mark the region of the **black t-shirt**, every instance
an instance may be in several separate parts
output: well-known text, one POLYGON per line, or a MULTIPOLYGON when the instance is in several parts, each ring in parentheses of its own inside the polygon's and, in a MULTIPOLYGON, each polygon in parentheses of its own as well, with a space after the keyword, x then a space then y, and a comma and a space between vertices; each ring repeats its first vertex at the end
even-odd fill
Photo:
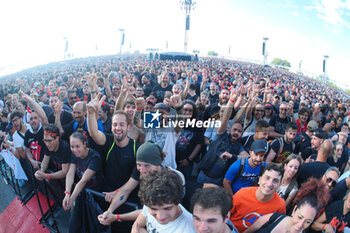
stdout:
POLYGON ((108 119, 103 123, 102 122, 103 125, 104 133, 109 133, 110 135, 111 131, 111 119, 110 118, 108 119))
POLYGON ((104 190, 109 191, 113 191, 117 189, 126 183, 130 177, 134 169, 136 169, 136 152, 139 146, 139 144, 130 138, 128 145, 122 148, 118 147, 114 142, 114 135, 106 135, 106 142, 104 146, 104 152, 102 156, 104 167, 104 174, 105 180, 104 190))
POLYGON ((346 213, 348 214, 343 215, 344 207, 344 200, 340 200, 332 203, 327 206, 326 206, 325 210, 326 218, 327 219, 326 223, 330 223, 331 222, 333 218, 335 218, 339 221, 339 225, 337 227, 337 231, 335 232, 344 232, 343 227, 345 227, 345 224, 350 225, 350 212, 346 213))
POLYGON ((220 112, 220 106, 219 108, 218 103, 216 103, 209 105, 205 110, 204 114, 204 118, 203 120, 213 119, 218 120, 216 119, 220 119, 219 110, 220 112))
POLYGON ((290 122, 290 118, 287 116, 286 118, 282 119, 280 118, 278 114, 275 114, 271 119, 269 123, 269 125, 275 128, 275 132, 279 133, 280 134, 284 135, 286 127, 286 125, 290 122))
POLYGON ((209 99, 211 104, 216 103, 220 102, 219 101, 219 95, 217 94, 213 95, 209 94, 209 99))
POLYGON ((196 102, 198 98, 198 95, 195 94, 194 96, 191 96, 189 93, 186 98, 186 99, 191 100, 194 102, 196 102))
MULTIPOLYGON (((63 126, 68 124, 72 121, 74 120, 73 117, 72 113, 71 113, 67 111, 63 110, 60 117, 61 121, 61 125, 63 126)), ((55 115, 52 113, 51 113, 48 118, 49 123, 54 124, 55 122, 55 115)))
POLYGON ((319 179, 322 177, 330 166, 328 163, 324 162, 314 161, 316 162, 306 163, 305 163, 301 166, 297 180, 299 186, 303 183, 309 179, 307 178, 313 177, 319 179))
POLYGON ((28 129, 25 134, 24 143, 25 147, 30 149, 33 156, 35 160, 40 161, 42 161, 46 147, 43 141, 43 128, 40 126, 41 127, 39 131, 35 134, 34 135, 31 129, 28 129))
POLYGON ((302 157, 305 161, 311 154, 315 153, 314 152, 311 147, 311 142, 310 137, 304 132, 300 132, 302 133, 298 134, 295 140, 297 147, 297 151, 302 153, 301 154, 302 157))
POLYGON ((158 101, 158 102, 162 102, 164 98, 165 92, 168 91, 172 92, 172 86, 170 85, 166 86, 168 87, 163 88, 160 84, 156 84, 153 88, 152 91, 156 93, 158 101))
POLYGON ((203 144, 204 138, 203 132, 200 129, 196 128, 183 128, 181 131, 176 143, 176 163, 180 163, 178 162, 189 157, 193 151, 197 144, 203 144))
MULTIPOLYGON (((342 173, 348 160, 348 156, 346 151, 344 150, 346 150, 344 147, 343 151, 343 152, 340 158, 339 157, 336 163, 333 157, 334 156, 330 156, 327 160, 327 162, 330 166, 334 166, 338 168, 341 173, 342 173)), ((345 148, 346 146, 344 145, 345 148)))
POLYGON ((282 163, 291 153, 295 152, 295 143, 293 142, 291 143, 287 143, 284 138, 285 137, 281 137, 272 141, 270 145, 271 149, 276 153, 276 155, 273 161, 274 162, 278 163, 282 163), (282 142, 282 146, 281 144, 282 142))
POLYGON ((55 151, 49 151, 46 147, 45 155, 49 156, 50 157, 50 161, 54 166, 53 170, 56 171, 61 170, 62 168, 62 164, 66 164, 70 163, 71 159, 71 154, 70 145, 66 142, 62 140, 60 140, 58 149, 55 153, 55 151))
POLYGON ((256 140, 254 140, 254 135, 247 135, 249 136, 242 137, 240 141, 242 145, 245 150, 245 151, 249 153, 252 143, 256 140))
POLYGON ((76 174, 79 180, 82 179, 84 172, 88 169, 92 170, 96 172, 94 176, 92 176, 88 183, 87 183, 85 187, 88 188, 95 190, 101 190, 101 184, 103 183, 102 162, 101 158, 97 151, 93 150, 94 149, 89 149, 89 151, 87 157, 83 159, 76 157, 72 152, 71 157, 71 163, 76 165, 76 174))
POLYGON ((152 85, 146 85, 148 86, 143 86, 144 96, 148 97, 150 94, 152 90, 152 85))

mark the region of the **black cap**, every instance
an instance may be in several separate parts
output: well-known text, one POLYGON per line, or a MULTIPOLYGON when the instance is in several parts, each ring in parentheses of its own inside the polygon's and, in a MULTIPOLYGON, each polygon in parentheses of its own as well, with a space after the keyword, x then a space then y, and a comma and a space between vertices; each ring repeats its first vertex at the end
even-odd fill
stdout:
POLYGON ((264 140, 257 140, 253 142, 251 147, 251 151, 252 151, 256 154, 260 152, 264 152, 267 153, 268 146, 266 141, 264 140))
POLYGON ((324 139, 325 138, 325 134, 323 130, 320 128, 316 129, 313 133, 312 136, 315 136, 321 139, 324 139))

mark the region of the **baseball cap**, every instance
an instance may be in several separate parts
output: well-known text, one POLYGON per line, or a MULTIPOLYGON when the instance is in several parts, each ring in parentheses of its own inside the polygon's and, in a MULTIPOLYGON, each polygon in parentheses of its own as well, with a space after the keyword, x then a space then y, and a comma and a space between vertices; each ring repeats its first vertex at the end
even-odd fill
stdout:
POLYGON ((170 112, 170 110, 169 106, 163 103, 157 103, 154 107, 154 109, 162 109, 168 112, 170 112))
POLYGON ((310 131, 314 132, 318 127, 318 123, 314 120, 313 120, 309 121, 309 122, 307 126, 307 129, 310 131))
POLYGON ((324 139, 325 135, 324 131, 320 128, 319 128, 314 131, 316 132, 313 132, 312 136, 315 136, 321 139, 324 139))
POLYGON ((256 154, 260 152, 265 152, 266 154, 267 150, 267 142, 263 140, 257 140, 253 142, 251 147, 251 151, 252 151, 256 154))
POLYGON ((270 102, 266 102, 268 103, 265 103, 265 109, 271 109, 272 108, 272 104, 270 102))

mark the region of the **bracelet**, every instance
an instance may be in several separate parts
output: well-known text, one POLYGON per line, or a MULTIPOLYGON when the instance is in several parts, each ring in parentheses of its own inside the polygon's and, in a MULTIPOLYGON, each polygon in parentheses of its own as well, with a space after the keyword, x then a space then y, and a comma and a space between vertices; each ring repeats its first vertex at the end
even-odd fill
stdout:
POLYGON ((92 91, 89 93, 93 94, 96 94, 96 91, 92 91))
POLYGON ((64 193, 70 196, 71 195, 70 192, 66 191, 64 191, 64 193))
POLYGON ((118 214, 116 214, 117 221, 120 222, 121 222, 120 215, 118 214))
POLYGON ((119 191, 119 189, 116 189, 115 192, 118 193, 119 191))
POLYGON ((229 98, 230 102, 235 103, 235 101, 230 98, 230 100, 229 98))
POLYGON ((324 230, 325 230, 325 228, 327 224, 324 224, 323 228, 321 229, 324 230))
POLYGON ((50 177, 48 173, 46 173, 47 180, 50 180, 50 177))
POLYGON ((138 108, 135 110, 139 111, 142 111, 142 108, 138 108))

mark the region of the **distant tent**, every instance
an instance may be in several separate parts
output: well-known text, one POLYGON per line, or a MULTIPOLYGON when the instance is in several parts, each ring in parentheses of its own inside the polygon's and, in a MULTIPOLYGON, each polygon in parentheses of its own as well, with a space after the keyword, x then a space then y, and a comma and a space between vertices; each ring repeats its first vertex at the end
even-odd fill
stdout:
POLYGON ((160 55, 160 59, 163 60, 180 60, 191 61, 192 57, 190 54, 182 52, 164 52, 166 53, 161 53, 160 55))

